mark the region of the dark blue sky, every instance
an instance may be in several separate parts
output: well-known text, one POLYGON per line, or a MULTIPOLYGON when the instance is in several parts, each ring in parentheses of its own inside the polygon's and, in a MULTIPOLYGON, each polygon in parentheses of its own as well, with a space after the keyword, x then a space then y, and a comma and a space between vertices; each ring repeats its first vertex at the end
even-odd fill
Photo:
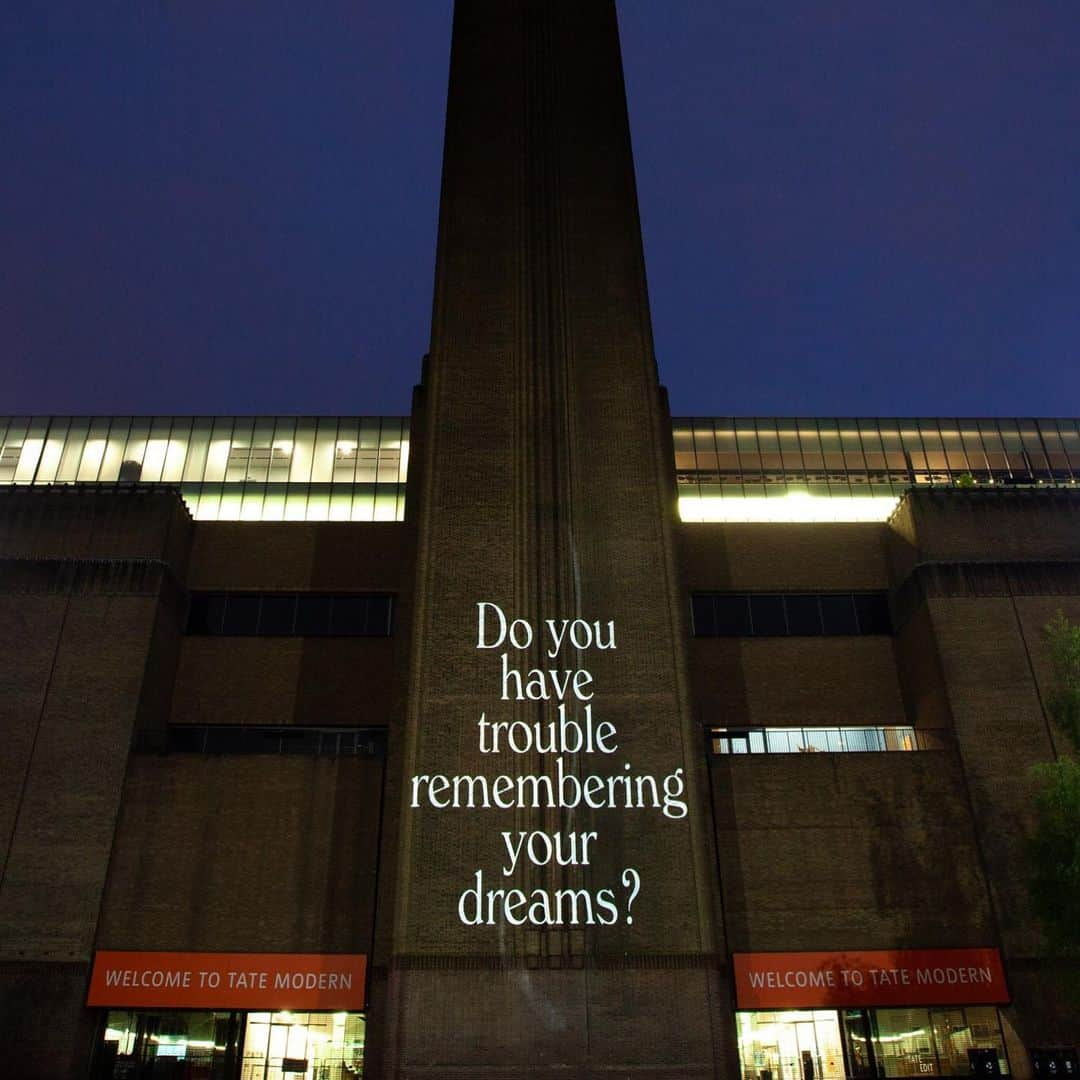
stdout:
MULTIPOLYGON (((676 414, 1078 415, 1080 399, 1080 3, 1062 2, 726 0, 619 0, 658 357, 676 414)), ((5 370, 2 412, 405 413, 427 343, 451 7, 442 0, 336 3, 26 3, 10 0, 0 9, 0 208, 0 338, 5 370)))

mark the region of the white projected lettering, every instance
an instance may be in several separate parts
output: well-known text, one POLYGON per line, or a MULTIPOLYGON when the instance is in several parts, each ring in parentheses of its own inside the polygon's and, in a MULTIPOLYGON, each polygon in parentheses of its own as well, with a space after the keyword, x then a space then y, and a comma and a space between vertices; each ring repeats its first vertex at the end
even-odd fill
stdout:
MULTIPOLYGON (((514 758, 527 754, 547 755, 552 767, 544 771, 471 774, 416 774, 410 779, 410 804, 413 809, 525 809, 656 810, 671 821, 687 817, 683 769, 662 776, 636 771, 624 760, 620 771, 612 758, 619 750, 617 726, 594 717, 594 677, 587 667, 559 667, 558 660, 566 652, 614 651, 617 647, 615 621, 545 620, 539 630, 541 647, 551 667, 521 669, 513 656, 531 648, 538 632, 528 620, 509 617, 497 603, 478 602, 475 649, 498 652, 498 667, 494 686, 500 702, 551 702, 550 718, 531 722, 490 718, 486 709, 477 720, 477 744, 481 754, 514 758), (602 770, 590 771, 589 764, 606 764, 602 770)), ((617 880, 599 888, 507 888, 499 883, 526 866, 587 867, 602 838, 597 831, 498 830, 499 842, 494 845, 499 871, 477 868, 458 898, 457 917, 465 925, 563 926, 633 924, 632 908, 643 884, 637 868, 625 866, 617 880)))

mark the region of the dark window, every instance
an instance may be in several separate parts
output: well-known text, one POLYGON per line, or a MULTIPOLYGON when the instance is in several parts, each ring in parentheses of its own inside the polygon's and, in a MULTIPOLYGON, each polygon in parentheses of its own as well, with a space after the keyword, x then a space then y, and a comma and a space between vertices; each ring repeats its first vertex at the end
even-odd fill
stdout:
POLYGON ((296 596, 279 596, 267 595, 262 598, 261 610, 258 631, 260 635, 273 636, 287 636, 293 634, 297 603, 296 596))
POLYGON ((716 620, 714 608, 714 596, 705 594, 697 594, 692 597, 692 609, 693 627, 695 636, 717 636, 716 620))
POLYGON ((718 595, 713 597, 716 616, 716 635, 721 636, 748 636, 752 634, 752 625, 750 617, 749 600, 745 595, 718 595))
POLYGON ((891 634, 891 621, 887 596, 883 594, 856 594, 854 598, 860 634, 891 634))
POLYGON ((767 594, 697 593, 691 597, 695 637, 705 637, 887 635, 892 632, 887 593, 767 594))
POLYGON ((310 756, 318 754, 320 749, 320 732, 316 730, 290 729, 285 728, 280 731, 279 751, 284 754, 305 755, 310 756))
POLYGON ((277 593, 268 594, 246 593, 197 593, 191 594, 186 632, 195 635, 261 636, 388 636, 391 632, 392 598, 387 594, 365 595, 337 595, 277 593))
POLYGON ((367 619, 369 606, 367 597, 336 597, 333 602, 331 613, 331 633, 337 635, 347 635, 351 636, 368 634, 367 619))
POLYGON ((297 610, 295 634, 302 636, 323 636, 330 633, 330 616, 331 598, 326 596, 299 596, 297 603, 297 610))
POLYGON ((371 636, 389 636, 391 629, 391 607, 389 595, 383 595, 367 596, 367 619, 365 633, 371 636))
POLYGON ((791 635, 802 636, 814 636, 822 633, 822 624, 818 595, 796 595, 788 595, 785 600, 788 624, 788 631, 791 635))
POLYGON ((226 601, 223 633, 229 635, 252 635, 257 634, 260 599, 258 595, 233 594, 226 597, 226 601))
POLYGON ((223 726, 219 728, 206 727, 204 736, 203 753, 257 753, 276 752, 276 737, 274 740, 275 746, 270 746, 270 739, 263 730, 255 729, 248 729, 241 727, 223 726))
POLYGON ((225 606, 225 596, 221 594, 197 594, 192 594, 188 622, 188 632, 195 634, 223 634, 225 606))
POLYGON ((753 636, 786 636, 788 631, 784 611, 784 598, 778 595, 754 595, 750 598, 751 627, 753 636))
POLYGON ((177 726, 170 728, 169 744, 171 749, 184 752, 203 752, 205 745, 206 731, 204 727, 190 726, 177 726))
POLYGON ((213 754, 259 754, 313 756, 382 756, 385 749, 385 730, 377 728, 346 729, 283 726, 263 727, 243 725, 169 725, 167 746, 170 752, 213 754))
POLYGON ((854 635, 859 633, 856 616, 853 596, 849 594, 820 596, 820 600, 824 630, 825 635, 854 635))

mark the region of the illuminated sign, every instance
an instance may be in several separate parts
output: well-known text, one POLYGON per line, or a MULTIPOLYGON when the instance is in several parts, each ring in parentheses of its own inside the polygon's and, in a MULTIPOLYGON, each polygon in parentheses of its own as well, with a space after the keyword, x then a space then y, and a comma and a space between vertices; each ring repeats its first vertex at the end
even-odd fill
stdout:
POLYGON ((1009 997, 999 951, 993 948, 774 953, 735 953, 733 959, 737 1007, 743 1010, 837 1007, 1008 1003, 1009 997))
POLYGON ((100 951, 96 953, 86 1005, 93 1007, 109 1007, 290 1010, 303 1011, 328 1010, 343 1011, 363 1009, 365 1002, 366 955, 358 954, 297 954, 100 951))

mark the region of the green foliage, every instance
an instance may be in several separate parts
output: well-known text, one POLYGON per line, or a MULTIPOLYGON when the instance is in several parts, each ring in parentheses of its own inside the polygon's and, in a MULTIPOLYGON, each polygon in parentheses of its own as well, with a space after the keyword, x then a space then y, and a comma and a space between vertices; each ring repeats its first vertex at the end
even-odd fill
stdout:
POLYGON ((958 475, 955 481, 957 486, 967 488, 976 486, 974 478, 970 472, 965 472, 958 475))
MULTIPOLYGON (((1029 842, 1029 853, 1032 869, 1029 891, 1033 911, 1043 927, 1050 948, 1063 955, 1080 956, 1080 763, 1068 755, 1054 762, 1037 766, 1031 771, 1038 790, 1036 797, 1036 825, 1029 842)), ((1080 749, 1080 626, 1072 625, 1060 611, 1044 628, 1054 680, 1046 699, 1050 716, 1067 735, 1075 749, 1080 749)), ((1080 986, 1073 978, 1066 989, 1070 996, 1080 998, 1080 986)))
POLYGON ((1045 929, 1050 944, 1061 952, 1074 952, 1080 945, 1080 763, 1071 758, 1064 758, 1054 763, 1037 766, 1034 772, 1041 786, 1036 799, 1037 823, 1029 848, 1034 871, 1029 887, 1033 910, 1045 929))
POLYGON ((1052 718, 1068 736, 1075 748, 1080 748, 1080 625, 1071 624, 1059 610, 1052 620, 1045 626, 1045 631, 1055 683, 1048 697, 1047 706, 1052 718))

